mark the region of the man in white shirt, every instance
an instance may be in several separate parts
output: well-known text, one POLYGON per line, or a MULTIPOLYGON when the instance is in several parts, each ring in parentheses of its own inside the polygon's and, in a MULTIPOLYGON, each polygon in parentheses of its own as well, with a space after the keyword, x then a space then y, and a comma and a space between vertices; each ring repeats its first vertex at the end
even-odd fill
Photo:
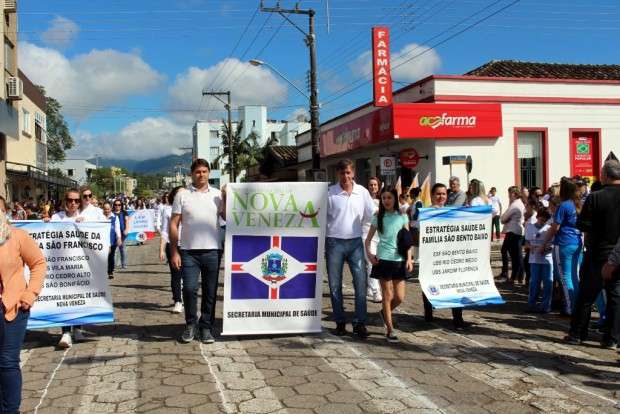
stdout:
POLYGON ((189 343, 195 338, 197 329, 199 329, 199 338, 204 343, 211 343, 215 341, 212 332, 214 323, 220 258, 219 221, 223 205, 221 191, 210 186, 208 182, 210 169, 207 161, 203 159, 196 159, 191 166, 192 185, 185 191, 178 191, 173 203, 169 231, 171 254, 171 262, 174 267, 182 270, 184 307, 185 311, 186 327, 180 338, 181 343, 189 343), (197 315, 198 281, 201 275, 202 295, 200 320, 197 315), (183 229, 180 242, 182 247, 179 252, 179 226, 182 221, 183 229))
POLYGON ((363 230, 363 224, 370 220, 375 210, 375 205, 368 191, 362 186, 354 183, 355 172, 352 160, 341 160, 337 165, 338 183, 331 186, 328 191, 328 208, 327 212, 326 257, 333 315, 336 325, 335 334, 340 336, 346 334, 346 322, 343 305, 342 288, 342 274, 345 260, 348 264, 352 275, 355 294, 355 314, 353 320, 353 332, 361 338, 366 338, 368 334, 365 324, 367 317, 366 299, 367 281, 364 247, 362 238, 363 230))

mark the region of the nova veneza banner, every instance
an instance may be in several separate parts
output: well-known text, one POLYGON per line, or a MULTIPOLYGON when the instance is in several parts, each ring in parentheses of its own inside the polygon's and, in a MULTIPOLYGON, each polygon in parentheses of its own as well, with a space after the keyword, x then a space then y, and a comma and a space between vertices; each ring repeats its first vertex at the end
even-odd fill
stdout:
POLYGON ((491 206, 478 206, 476 207, 441 208, 430 208, 420 209, 420 243, 419 258, 420 266, 419 279, 422 290, 435 309, 441 309, 504 303, 495 285, 490 263, 491 206))
POLYGON ((226 227, 223 335, 304 333, 321 332, 323 264, 326 223, 327 183, 242 183, 226 185, 226 227))
POLYGON ((105 323, 114 321, 113 308, 107 277, 107 261, 110 239, 110 222, 85 222, 79 223, 65 222, 18 221, 11 224, 15 227, 24 229, 34 238, 46 257, 48 269, 43 289, 31 310, 28 328, 33 329, 75 325, 105 323))
POLYGON ((152 239, 156 236, 155 219, 155 211, 152 209, 144 209, 142 210, 135 210, 130 213, 130 219, 129 230, 126 241, 135 242, 144 242, 152 239))

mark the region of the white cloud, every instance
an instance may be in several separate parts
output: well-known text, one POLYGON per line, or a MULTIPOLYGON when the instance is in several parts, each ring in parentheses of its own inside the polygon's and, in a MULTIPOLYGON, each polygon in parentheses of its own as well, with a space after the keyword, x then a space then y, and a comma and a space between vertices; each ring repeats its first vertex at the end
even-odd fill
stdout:
POLYGON ((56 50, 37 46, 28 42, 20 42, 19 57, 20 66, 34 83, 44 86, 48 95, 58 100, 63 106, 65 115, 79 119, 86 118, 95 111, 102 109, 111 104, 121 102, 130 96, 146 94, 154 89, 163 81, 164 77, 152 68, 136 53, 126 53, 111 49, 101 50, 93 49, 89 53, 78 55, 69 59, 56 50))
MULTIPOLYGON (((423 78, 436 72, 441 65, 441 59, 437 52, 433 49, 429 50, 427 46, 412 43, 403 47, 400 51, 391 54, 392 79, 396 81, 405 82, 412 82, 423 78), (427 50, 427 52, 398 67, 399 64, 406 61, 412 57, 427 50)), ((372 51, 366 51, 357 57, 354 61, 349 64, 350 68, 354 75, 368 79, 372 78, 372 51)))
POLYGON ((234 58, 229 58, 205 69, 197 67, 191 67, 183 73, 178 75, 173 85, 169 87, 169 98, 168 109, 178 117, 196 117, 195 113, 179 112, 174 113, 174 109, 191 109, 201 107, 202 111, 208 108, 213 109, 223 109, 223 105, 214 98, 206 98, 202 102, 202 91, 206 88, 216 91, 231 91, 232 107, 243 105, 262 105, 271 106, 286 103, 287 95, 287 86, 267 68, 253 66, 246 62, 242 62, 234 58))
POLYGON ((297 121, 302 117, 303 117, 309 122, 310 118, 310 115, 308 109, 299 107, 301 108, 299 108, 295 109, 287 118, 288 121, 297 121))
POLYGON ((150 117, 131 123, 119 131, 96 134, 85 131, 78 131, 74 135, 76 142, 75 149, 71 151, 71 156, 89 158, 97 154, 101 157, 108 158, 144 160, 174 154, 178 155, 184 152, 180 147, 191 147, 192 143, 191 128, 164 117, 150 117))
POLYGON ((51 22, 49 28, 41 34, 41 40, 48 45, 62 48, 70 45, 76 38, 79 32, 79 26, 73 21, 61 16, 56 16, 51 22))

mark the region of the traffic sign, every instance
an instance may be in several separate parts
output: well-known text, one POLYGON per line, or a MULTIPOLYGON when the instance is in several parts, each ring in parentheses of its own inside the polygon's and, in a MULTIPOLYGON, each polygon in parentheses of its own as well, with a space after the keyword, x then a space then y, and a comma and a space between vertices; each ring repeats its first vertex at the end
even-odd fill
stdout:
POLYGON ((392 156, 384 156, 380 157, 380 171, 381 175, 387 176, 388 175, 395 175, 396 173, 396 158, 392 156))
POLYGON ((411 169, 415 168, 419 164, 420 157, 416 149, 411 148, 401 150, 400 154, 400 158, 401 166, 411 169))

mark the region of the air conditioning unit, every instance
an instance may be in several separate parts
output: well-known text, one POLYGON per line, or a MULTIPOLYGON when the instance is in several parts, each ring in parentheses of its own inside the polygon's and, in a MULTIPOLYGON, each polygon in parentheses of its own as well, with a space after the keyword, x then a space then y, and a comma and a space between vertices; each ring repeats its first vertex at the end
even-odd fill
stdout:
POLYGON ((23 93, 23 84, 22 80, 17 77, 9 77, 7 84, 7 98, 10 100, 21 100, 23 93))
POLYGON ((17 6, 17 1, 15 0, 4 0, 4 12, 7 13, 12 12, 16 12, 17 6))

